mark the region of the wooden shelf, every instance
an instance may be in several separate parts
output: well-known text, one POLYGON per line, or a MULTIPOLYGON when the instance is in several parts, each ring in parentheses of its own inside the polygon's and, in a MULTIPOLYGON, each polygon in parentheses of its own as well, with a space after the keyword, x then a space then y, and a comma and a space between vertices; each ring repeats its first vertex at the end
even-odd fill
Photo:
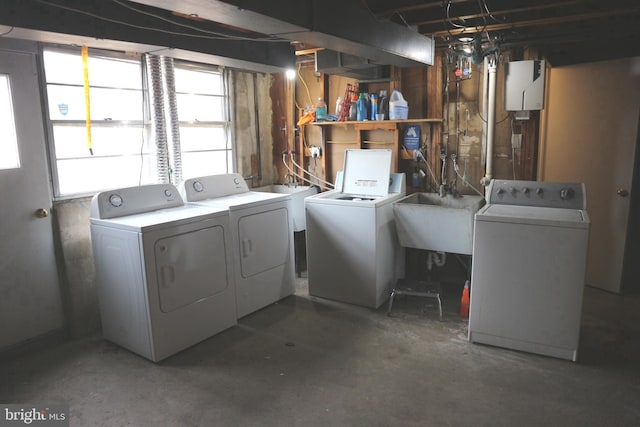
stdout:
MULTIPOLYGON (((311 122, 311 131, 316 139, 312 145, 320 145, 323 151, 321 159, 326 179, 333 180, 337 171, 343 164, 345 151, 350 148, 368 149, 383 148, 390 148, 392 152, 391 172, 407 171, 408 160, 413 160, 413 150, 407 150, 402 146, 401 141, 404 125, 421 125, 429 128, 427 137, 431 140, 435 134, 439 134, 440 129, 443 119, 437 118, 422 118, 416 119, 375 121, 311 122)), ((305 161, 310 160, 310 150, 305 149, 305 161)))
POLYGON ((422 123, 441 123, 444 119, 436 118, 424 118, 422 119, 391 120, 377 121, 373 120, 359 121, 349 121, 337 122, 333 121, 317 122, 310 122, 309 125, 323 126, 350 125, 362 125, 375 127, 378 126, 384 126, 387 124, 399 124, 422 123))

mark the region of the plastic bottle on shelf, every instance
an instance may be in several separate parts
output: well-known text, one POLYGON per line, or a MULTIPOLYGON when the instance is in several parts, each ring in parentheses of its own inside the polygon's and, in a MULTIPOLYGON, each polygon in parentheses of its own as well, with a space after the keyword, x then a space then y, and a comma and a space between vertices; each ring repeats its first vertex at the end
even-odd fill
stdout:
POLYGON ((371 120, 377 120, 378 110, 378 98, 376 94, 372 94, 370 95, 371 103, 371 120))
POLYGON ((343 101, 343 97, 342 96, 338 96, 336 103, 335 113, 336 117, 339 117, 341 112, 341 105, 343 101))
POLYGON ((357 105, 357 120, 359 121, 363 121, 368 119, 367 114, 367 108, 366 97, 364 93, 360 93, 359 100, 358 98, 357 105))
POLYGON ((408 106, 407 102, 403 97, 402 93, 398 90, 394 89, 392 94, 389 100, 389 118, 392 120, 400 120, 408 118, 408 106))
POLYGON ((349 114, 349 120, 352 121, 356 121, 357 119, 357 108, 358 96, 354 94, 351 100, 351 104, 349 114))
POLYGON ((378 114, 379 114, 383 115, 383 119, 385 120, 389 118, 388 113, 389 101, 387 95, 387 91, 385 90, 381 90, 379 95, 378 104, 378 114))
POLYGON ((327 106, 322 97, 317 98, 316 107, 316 121, 318 122, 322 122, 327 120, 327 106))

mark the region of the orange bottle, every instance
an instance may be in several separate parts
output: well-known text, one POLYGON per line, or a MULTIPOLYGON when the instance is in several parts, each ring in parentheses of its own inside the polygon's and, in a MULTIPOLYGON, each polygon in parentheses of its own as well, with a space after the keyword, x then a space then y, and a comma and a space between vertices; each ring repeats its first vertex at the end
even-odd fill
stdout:
POLYGON ((468 279, 465 283, 461 299, 460 312, 460 316, 463 318, 468 318, 469 314, 470 296, 469 282, 468 279))

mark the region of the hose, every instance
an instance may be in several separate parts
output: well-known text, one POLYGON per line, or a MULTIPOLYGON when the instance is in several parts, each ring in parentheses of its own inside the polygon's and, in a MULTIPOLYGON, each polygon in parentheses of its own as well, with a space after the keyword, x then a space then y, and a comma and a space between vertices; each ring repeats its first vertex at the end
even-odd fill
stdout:
POLYGON ((287 163, 286 160, 286 153, 283 153, 282 159, 283 163, 288 171, 293 175, 303 180, 304 181, 309 183, 313 185, 318 185, 322 189, 326 189, 330 190, 333 189, 324 185, 320 185, 309 180, 305 178, 305 177, 298 174, 292 169, 290 167, 287 163))
POLYGON ((332 188, 336 186, 332 183, 312 174, 312 173, 305 169, 295 161, 294 157, 291 154, 291 161, 296 167, 300 169, 312 178, 313 178, 327 185, 332 188))

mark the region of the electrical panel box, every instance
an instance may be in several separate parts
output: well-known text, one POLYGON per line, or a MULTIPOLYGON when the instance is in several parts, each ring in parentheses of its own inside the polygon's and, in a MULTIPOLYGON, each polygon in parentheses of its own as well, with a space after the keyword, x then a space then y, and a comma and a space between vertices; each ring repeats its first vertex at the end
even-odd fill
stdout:
POLYGON ((505 109, 509 111, 542 110, 544 103, 545 61, 541 60, 528 60, 526 61, 512 61, 507 64, 506 72, 505 93, 505 109))

